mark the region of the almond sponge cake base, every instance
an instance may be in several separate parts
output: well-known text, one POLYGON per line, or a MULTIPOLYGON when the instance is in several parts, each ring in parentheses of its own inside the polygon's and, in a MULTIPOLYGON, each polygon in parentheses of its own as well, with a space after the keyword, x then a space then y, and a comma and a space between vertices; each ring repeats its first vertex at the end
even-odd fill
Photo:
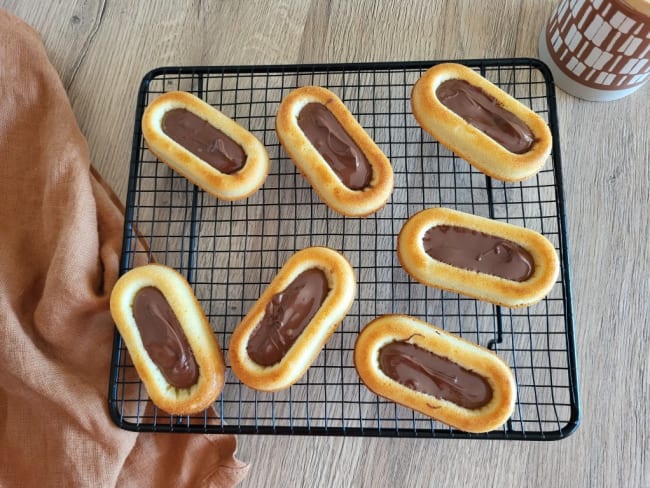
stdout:
POLYGON ((275 127, 281 145, 300 171, 323 201, 331 208, 341 214, 354 217, 365 217, 378 211, 386 204, 392 194, 394 182, 393 170, 389 160, 361 126, 340 99, 332 91, 316 86, 305 86, 294 90, 282 100, 276 116, 275 127), (366 157, 372 169, 372 175, 368 187, 360 190, 352 190, 345 185, 305 135, 297 121, 301 111, 308 103, 319 103, 324 105, 334 116, 366 157))
POLYGON ((323 247, 309 247, 296 252, 286 263, 271 282, 234 331, 229 342, 229 356, 231 369, 241 381, 251 388, 262 391, 278 391, 289 387, 301 378, 316 358, 325 344, 343 320, 353 303, 356 291, 356 281, 353 269, 345 257, 337 251, 323 247), (279 362, 269 366, 260 365, 251 358, 247 350, 250 337, 264 316, 268 303, 273 297, 287 288, 302 272, 314 268, 321 270, 327 278, 329 291, 322 304, 305 328, 279 362))
POLYGON ((193 183, 217 198, 228 201, 244 199, 256 192, 265 182, 270 168, 269 156, 263 144, 249 131, 221 112, 190 93, 175 90, 159 96, 145 109, 141 123, 143 136, 147 143, 149 150, 159 159, 193 183), (174 109, 184 109, 204 120, 213 127, 221 131, 241 147, 247 158, 242 168, 230 174, 222 172, 181 145, 163 131, 162 125, 165 114, 174 109))
POLYGON ((495 354, 487 349, 455 336, 441 329, 416 318, 406 315, 385 315, 377 318, 365 326, 359 334, 354 349, 354 361, 355 367, 363 383, 374 393, 466 432, 478 433, 491 431, 504 424, 511 415, 514 408, 516 396, 516 386, 514 376, 509 367, 495 354), (386 374, 380 367, 379 354, 383 347, 397 341, 409 343, 458 365, 464 369, 480 376, 489 384, 492 394, 490 400, 479 408, 466 408, 447 400, 407 387, 386 374))
POLYGON ((402 226, 397 239, 397 256, 404 270, 414 279, 426 285, 466 295, 484 301, 512 308, 529 306, 543 299, 555 284, 559 273, 559 259, 553 245, 542 235, 532 230, 454 210, 443 208, 431 208, 419 212, 410 217, 402 226), (519 282, 488 274, 456 267, 433 258, 424 250, 423 239, 428 229, 441 225, 460 227, 509 240, 521 246, 530 253, 534 261, 534 271, 527 280, 519 282))
POLYGON ((200 412, 211 406, 223 389, 225 378, 225 364, 221 349, 206 317, 190 286, 182 276, 171 268, 158 264, 149 264, 132 269, 121 277, 113 288, 110 299, 111 314, 130 355, 137 372, 154 404, 161 409, 171 414, 186 415, 200 412), (144 345, 134 316, 133 305, 136 296, 143 288, 154 287, 164 296, 182 328, 199 370, 198 382, 187 388, 178 388, 171 385, 151 358, 144 345))
POLYGON ((462 65, 453 63, 442 63, 429 68, 418 80, 412 88, 411 97, 412 112, 420 126, 443 145, 485 174, 502 181, 513 182, 520 181, 535 175, 543 166, 547 160, 552 148, 552 137, 549 127, 541 117, 472 69, 462 65), (530 130, 534 136, 535 141, 530 150, 522 154, 513 153, 444 105, 439 99, 436 93, 439 86, 447 80, 463 80, 476 87, 495 99, 499 105, 520 119, 530 130))

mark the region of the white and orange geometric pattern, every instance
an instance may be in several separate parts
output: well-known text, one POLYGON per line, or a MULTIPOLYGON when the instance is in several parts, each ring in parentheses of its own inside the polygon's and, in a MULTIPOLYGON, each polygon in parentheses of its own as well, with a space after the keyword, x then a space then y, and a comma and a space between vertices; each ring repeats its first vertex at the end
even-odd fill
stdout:
POLYGON ((584 85, 601 90, 620 90, 640 86, 650 75, 650 19, 645 15, 631 8, 623 0, 563 0, 549 20, 546 31, 546 40, 548 51, 554 62, 567 76, 584 85))

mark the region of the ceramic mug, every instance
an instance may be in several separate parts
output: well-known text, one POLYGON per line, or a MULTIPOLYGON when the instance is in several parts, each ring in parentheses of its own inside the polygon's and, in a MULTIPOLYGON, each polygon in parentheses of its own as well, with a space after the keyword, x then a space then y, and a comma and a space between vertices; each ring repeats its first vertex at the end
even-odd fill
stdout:
POLYGON ((604 101, 619 99, 636 91, 650 78, 650 0, 562 0, 553 13, 541 33, 539 41, 539 55, 552 71, 556 86, 570 94, 587 100, 604 101))

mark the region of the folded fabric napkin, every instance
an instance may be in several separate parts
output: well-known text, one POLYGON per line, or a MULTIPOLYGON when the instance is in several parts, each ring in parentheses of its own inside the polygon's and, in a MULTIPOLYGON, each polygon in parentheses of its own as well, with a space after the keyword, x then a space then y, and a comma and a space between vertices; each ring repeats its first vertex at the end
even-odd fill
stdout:
POLYGON ((231 435, 138 434, 118 429, 109 418, 107 397, 109 370, 114 326, 108 310, 109 292, 117 279, 123 216, 112 195, 91 170, 87 145, 78 127, 64 89, 35 30, 12 15, 0 9, 0 486, 234 486, 245 477, 248 466, 234 457, 236 438, 231 435))

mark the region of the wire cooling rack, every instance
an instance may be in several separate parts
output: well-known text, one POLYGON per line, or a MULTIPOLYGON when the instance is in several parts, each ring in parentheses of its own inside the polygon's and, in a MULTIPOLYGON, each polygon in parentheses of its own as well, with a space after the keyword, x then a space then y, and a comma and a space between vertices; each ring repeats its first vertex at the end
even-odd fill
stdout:
POLYGON ((546 119, 554 137, 553 153, 539 174, 516 185, 487 178, 420 129, 411 112, 409 92, 422 73, 437 62, 237 67, 179 67, 155 69, 144 77, 138 96, 128 194, 121 272, 151 260, 169 265, 187 277, 207 315, 226 356, 231 333, 281 267, 295 251, 314 244, 340 250, 357 272, 357 297, 351 311, 300 382, 283 392, 259 393, 241 384, 228 367, 225 388, 213 408, 198 416, 170 416, 151 404, 117 332, 115 336, 109 391, 110 413, 120 427, 138 431, 436 437, 544 440, 561 439, 574 431, 579 422, 579 397, 576 370, 569 267, 555 100, 551 76, 544 65, 533 59, 500 60, 463 61, 546 119), (501 429, 485 434, 466 434, 373 394, 360 381, 353 364, 353 348, 358 332, 375 317, 389 313, 411 314, 494 351, 513 368, 517 384, 517 403, 511 418, 501 429), (526 309, 507 309, 423 286, 409 278, 396 259, 396 236, 408 216, 433 205, 448 207, 530 228, 543 233, 555 246, 562 262, 560 278, 546 299, 526 309), (289 91, 302 85, 321 85, 335 91, 392 162, 396 182, 391 201, 380 211, 365 219, 343 217, 327 208, 280 147, 273 126, 278 104, 289 91), (157 96, 172 89, 192 92, 251 131, 265 144, 271 158, 271 171, 262 189, 240 202, 220 202, 162 164, 147 149, 139 127, 144 108, 157 96))

